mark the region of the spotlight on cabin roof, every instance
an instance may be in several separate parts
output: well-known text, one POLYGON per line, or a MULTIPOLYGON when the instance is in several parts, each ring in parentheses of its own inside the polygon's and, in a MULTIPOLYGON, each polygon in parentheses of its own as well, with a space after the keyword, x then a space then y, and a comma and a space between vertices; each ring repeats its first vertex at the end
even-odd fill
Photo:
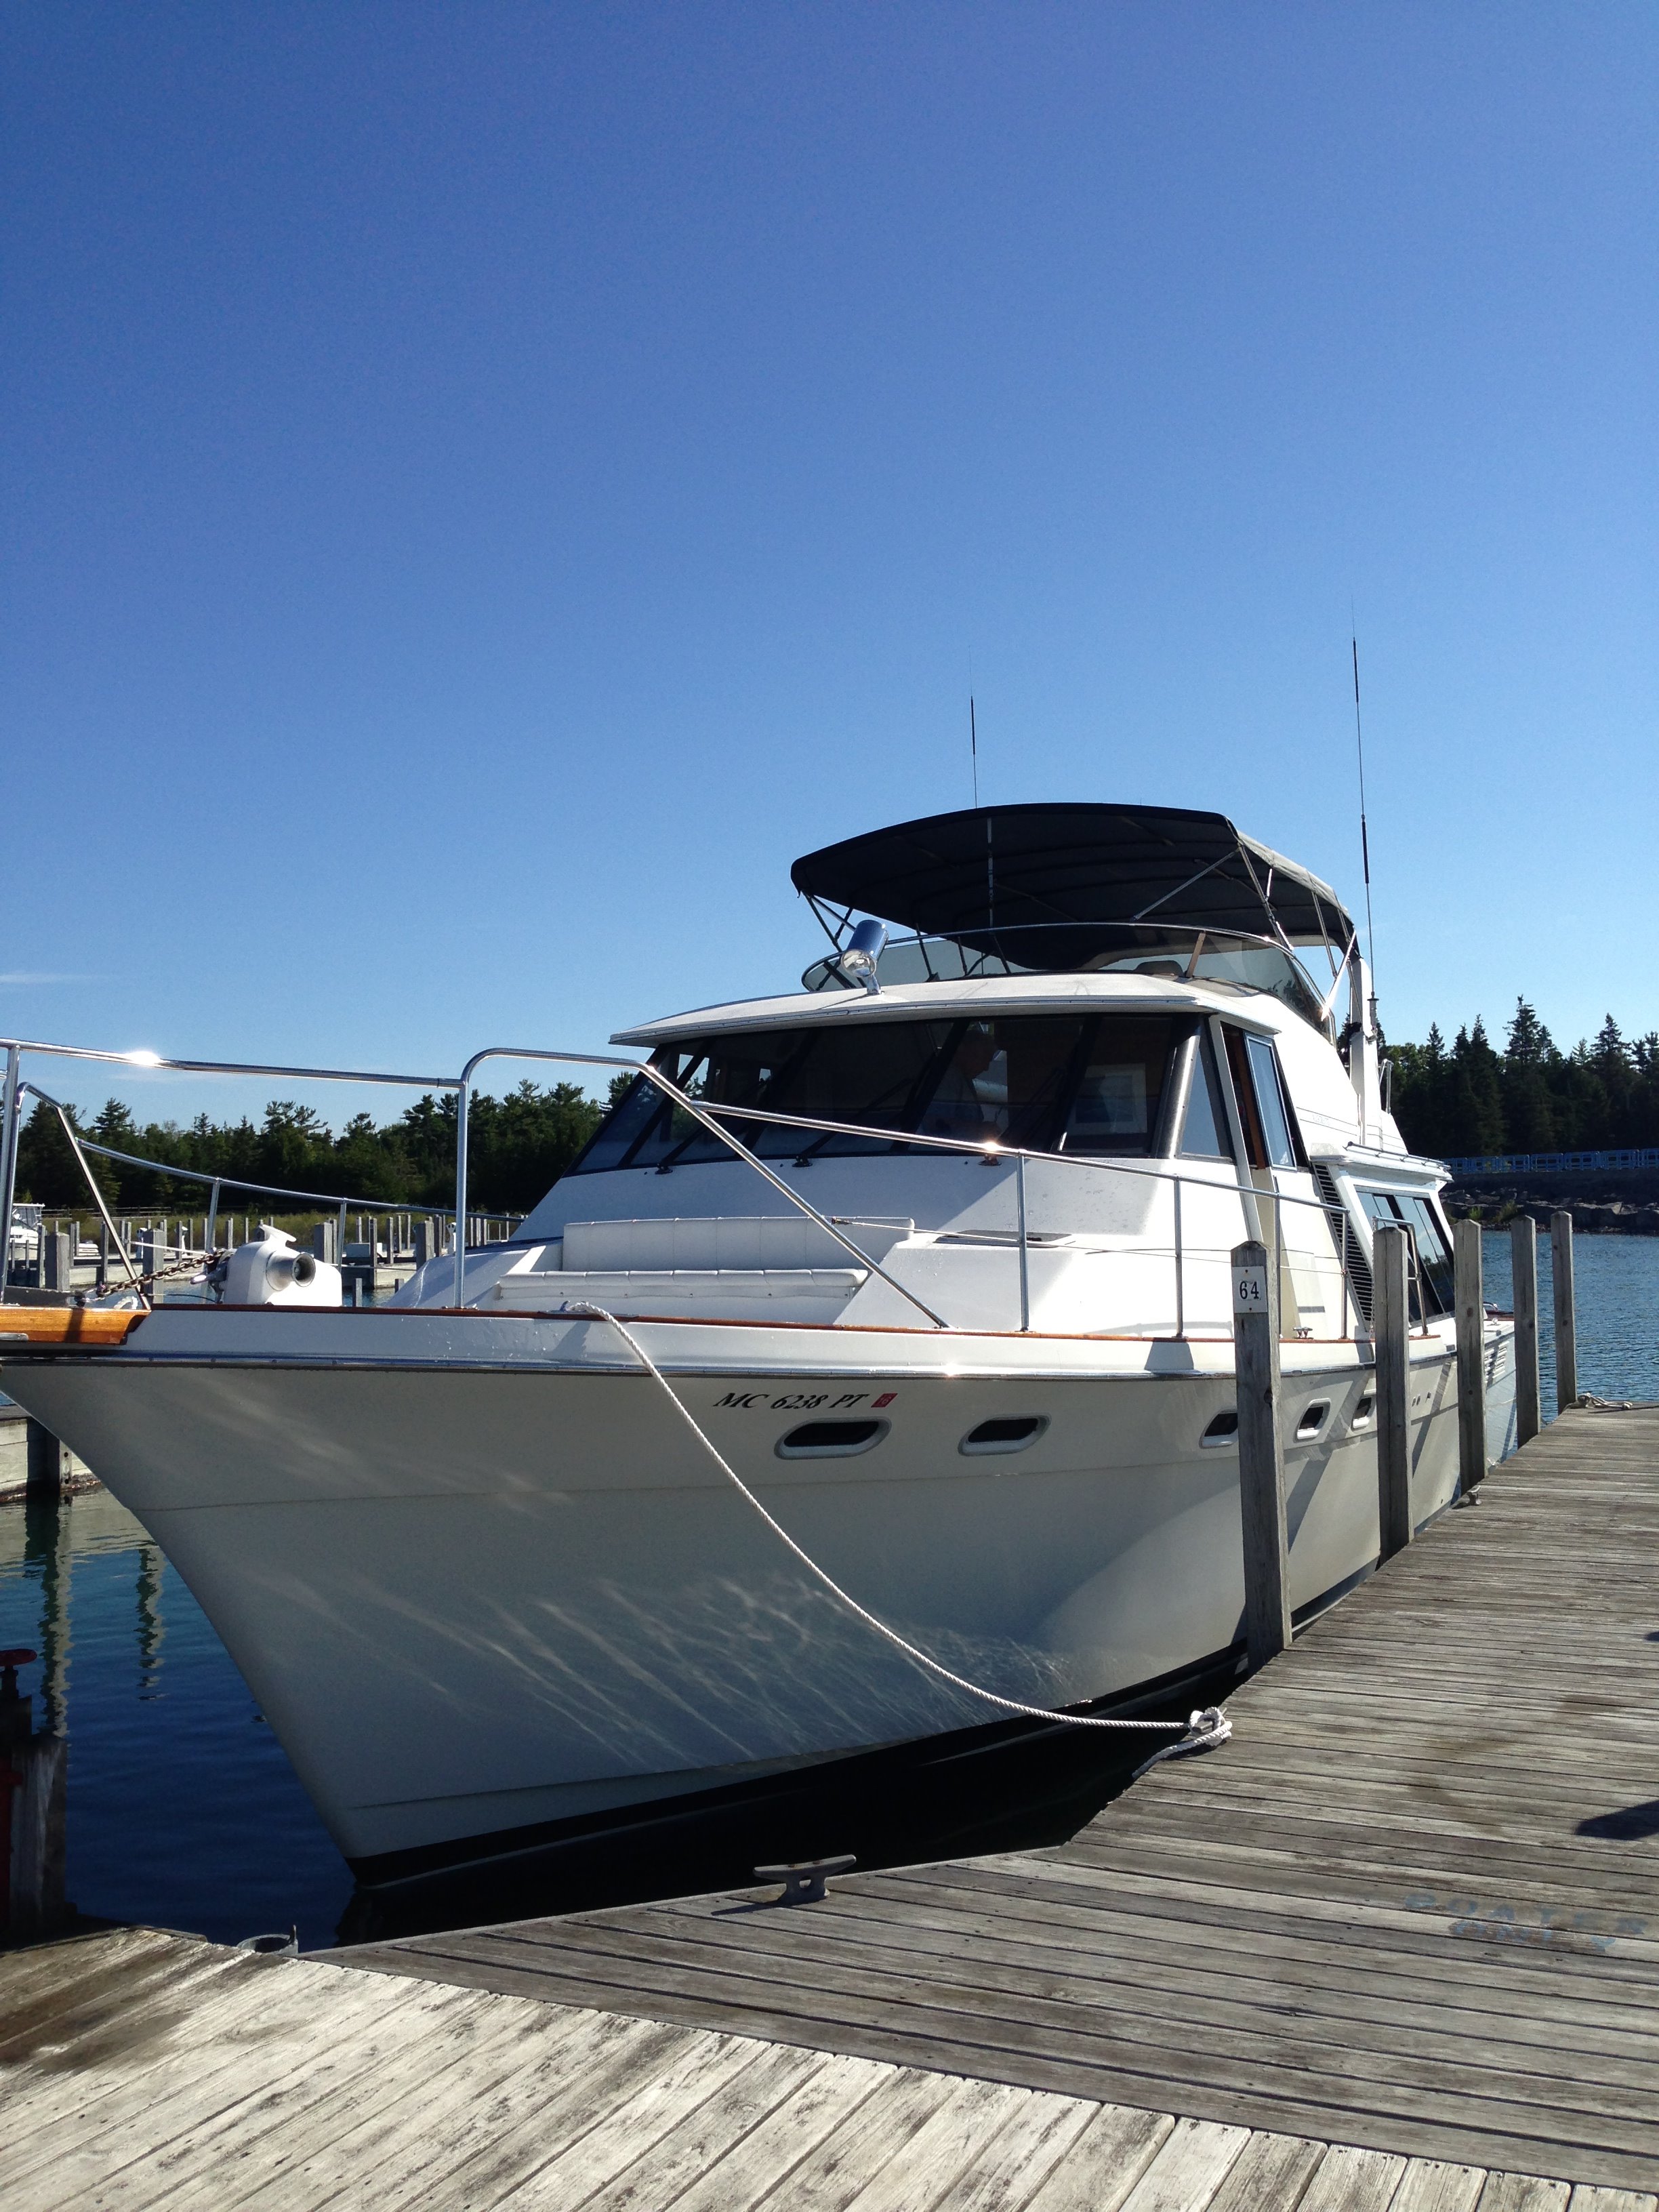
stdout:
POLYGON ((878 962, 887 941, 887 930, 881 921, 868 918, 856 925, 847 946, 839 956, 839 965, 844 976, 860 984, 871 995, 878 993, 878 962))

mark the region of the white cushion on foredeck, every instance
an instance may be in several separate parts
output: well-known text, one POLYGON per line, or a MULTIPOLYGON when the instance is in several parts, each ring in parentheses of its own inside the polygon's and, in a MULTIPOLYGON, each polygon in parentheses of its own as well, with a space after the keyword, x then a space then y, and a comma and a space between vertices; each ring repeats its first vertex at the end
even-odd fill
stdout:
MULTIPOLYGON (((853 1264, 849 1253, 807 1215, 793 1214, 653 1218, 568 1222, 564 1226, 562 1265, 566 1272, 663 1270, 727 1271, 815 1270, 853 1264)), ((855 1245, 878 1261, 913 1228, 910 1219, 864 1218, 839 1224, 855 1245)))

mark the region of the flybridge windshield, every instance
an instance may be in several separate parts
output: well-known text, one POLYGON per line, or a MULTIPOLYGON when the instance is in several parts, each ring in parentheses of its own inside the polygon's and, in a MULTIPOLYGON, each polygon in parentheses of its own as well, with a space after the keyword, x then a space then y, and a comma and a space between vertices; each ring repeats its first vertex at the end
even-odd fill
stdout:
MULTIPOLYGON (((877 975, 882 986, 1054 972, 1058 967, 1091 973, 1139 973, 1162 978, 1224 982, 1272 994, 1318 1029, 1325 1026, 1320 999, 1298 961, 1275 943, 1169 927, 1118 927, 1115 934, 1133 941, 1076 958, 1059 958, 1079 933, 1033 927, 998 932, 995 946, 981 946, 942 938, 904 937, 889 941, 878 957, 877 975)), ((816 962, 803 973, 802 985, 810 991, 861 988, 860 983, 843 973, 833 955, 816 962)))
MULTIPOLYGON (((1197 1026, 1190 1016, 1110 1014, 1024 1016, 982 1020, 840 1023, 727 1035, 659 1051, 653 1064, 706 1108, 726 1104, 862 1124, 903 1134, 918 1133, 975 1142, 996 1139, 1028 1149, 1145 1157, 1154 1151, 1175 1049, 1197 1026)), ((578 1173, 731 1159, 727 1148, 640 1078, 624 1096, 572 1171, 578 1173)), ((886 1152, 902 1147, 885 1139, 840 1136, 733 1120, 732 1133, 764 1158, 805 1158, 886 1152)))

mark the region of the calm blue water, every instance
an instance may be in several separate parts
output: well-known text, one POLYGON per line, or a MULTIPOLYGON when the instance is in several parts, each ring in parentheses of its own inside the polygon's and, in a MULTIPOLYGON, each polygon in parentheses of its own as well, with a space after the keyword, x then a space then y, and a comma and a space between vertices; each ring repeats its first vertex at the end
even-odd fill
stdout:
POLYGON ((0 1645, 33 1648, 40 1662, 21 1672, 19 1686, 35 1695, 35 1720, 60 1727, 69 1736, 67 1894, 83 1914, 173 1927, 228 1941, 297 1924, 302 1946, 327 1944, 352 1888, 350 1877, 234 1666, 185 1586, 137 1522, 106 1492, 92 1490, 47 1506, 0 1506, 0 1645))
MULTIPOLYGON (((1659 1237, 1581 1235, 1573 1240, 1578 1383, 1580 1393, 1604 1398, 1659 1401, 1659 1237)), ((1541 1402, 1546 1419, 1553 1418, 1556 1403, 1552 1249, 1547 1231, 1538 1239, 1541 1402)), ((1507 1231, 1486 1232, 1482 1237, 1484 1289, 1487 1303, 1508 1309, 1511 1299, 1510 1237, 1507 1231)))
MULTIPOLYGON (((0 1646, 27 1644, 42 1654, 22 1683, 40 1698, 45 1677, 49 1717, 69 1735, 69 1894, 84 1913, 189 1929, 225 1941, 297 1923, 304 1947, 329 1943, 352 1889, 349 1877, 240 1677, 188 1592, 137 1522, 106 1492, 92 1491, 48 1509, 0 1506, 0 1646)), ((1576 1247, 1580 1389, 1600 1397, 1659 1400, 1659 1238, 1580 1237, 1576 1247)), ((1506 1232, 1484 1237, 1486 1296, 1499 1306, 1510 1303, 1510 1242, 1506 1232)), ((1548 1242, 1540 1243, 1544 1410, 1555 1406, 1548 1242)))

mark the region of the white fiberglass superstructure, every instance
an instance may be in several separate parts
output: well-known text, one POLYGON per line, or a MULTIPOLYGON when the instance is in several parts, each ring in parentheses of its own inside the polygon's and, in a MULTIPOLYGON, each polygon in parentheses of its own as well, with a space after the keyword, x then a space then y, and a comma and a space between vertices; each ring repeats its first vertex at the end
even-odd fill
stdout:
MULTIPOLYGON (((1419 1524, 1450 1502, 1458 1482, 1454 1336, 1443 1169, 1407 1153, 1384 1101, 1368 975, 1336 895, 1215 816, 1172 809, 1032 807, 975 811, 874 833, 796 864, 833 944, 799 992, 673 1016, 617 1037, 650 1057, 585 1152, 507 1243, 433 1259, 385 1309, 162 1304, 111 1344, 0 1340, 0 1381, 95 1468, 168 1552, 230 1649, 348 1858, 371 1884, 544 1850, 885 1747, 925 1741, 999 1717, 886 1643, 794 1559, 699 1442, 702 1435, 836 1583, 939 1663, 998 1696, 1044 1710, 1125 1711, 1225 1668, 1241 1647, 1243 1593, 1229 1254, 1247 1237, 1268 1244, 1279 1316, 1292 1605, 1305 1616, 1369 1571, 1380 1549, 1368 1255, 1378 1220, 1412 1234, 1412 1500, 1419 1524), (916 933, 894 945, 859 913, 916 933)), ((1509 1324, 1487 1321, 1488 1398, 1500 1450, 1510 1386, 1509 1324)))

